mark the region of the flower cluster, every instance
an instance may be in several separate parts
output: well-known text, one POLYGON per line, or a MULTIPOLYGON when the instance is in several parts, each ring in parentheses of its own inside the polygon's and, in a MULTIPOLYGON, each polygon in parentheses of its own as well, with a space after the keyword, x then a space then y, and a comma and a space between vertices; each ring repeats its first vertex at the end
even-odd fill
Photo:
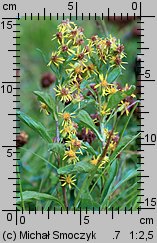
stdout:
POLYGON ((57 87, 55 88, 56 94, 64 103, 71 102, 76 103, 80 103, 83 98, 81 92, 80 86, 83 80, 89 80, 90 85, 91 81, 97 79, 97 83, 95 85, 95 89, 100 89, 103 96, 107 96, 114 93, 118 90, 116 84, 110 84, 107 79, 107 73, 104 77, 103 70, 103 66, 109 65, 110 69, 117 67, 123 68, 123 64, 126 63, 122 60, 125 56, 124 51, 124 46, 115 38, 111 36, 105 38, 101 38, 97 36, 93 36, 89 39, 85 37, 83 28, 78 26, 74 23, 68 20, 64 20, 58 27, 58 31, 53 37, 53 41, 57 40, 57 50, 52 52, 51 58, 47 66, 52 66, 62 72, 62 76, 57 87))
POLYGON ((75 113, 71 113, 65 112, 63 113, 59 113, 60 118, 61 116, 62 122, 62 129, 60 132, 65 142, 66 151, 63 160, 67 160, 68 163, 73 163, 75 164, 78 160, 79 162, 78 154, 82 154, 82 149, 86 147, 82 146, 81 142, 76 135, 78 126, 72 119, 75 118, 75 113))
MULTIPOLYGON (((104 168, 105 164, 109 162, 109 158, 117 146, 119 141, 119 136, 114 131, 111 137, 111 132, 104 126, 104 122, 118 110, 122 116, 125 112, 128 116, 130 101, 126 99, 128 98, 127 92, 130 87, 121 88, 111 76, 110 74, 115 70, 120 75, 122 69, 124 69, 123 64, 125 64, 123 59, 125 58, 124 47, 116 38, 111 36, 104 38, 96 35, 89 38, 85 36, 83 27, 78 27, 75 23, 64 19, 58 27, 58 30, 51 40, 55 42, 56 49, 52 52, 50 60, 48 64, 56 75, 56 80, 54 90, 56 104, 58 108, 58 116, 60 121, 58 129, 59 129, 60 142, 64 144, 65 152, 63 159, 64 165, 69 164, 75 164, 83 158, 84 152, 87 148, 84 142, 88 143, 91 147, 97 136, 94 129, 85 122, 84 126, 80 126, 77 115, 76 109, 83 110, 84 108, 83 104, 89 100, 94 101, 95 113, 88 114, 93 121, 93 126, 97 128, 103 139, 102 144, 101 152, 97 153, 97 156, 89 156, 88 162, 96 166, 100 169, 104 168), (117 93, 121 98, 115 109, 113 103, 112 106, 107 105, 111 97, 117 93), (105 153, 102 157, 103 150, 105 150, 105 153)), ((62 186, 68 185, 70 189, 73 184, 74 186, 73 180, 74 176, 70 175, 62 175, 60 179, 62 186)), ((42 103, 41 106, 41 110, 44 110, 46 114, 49 114, 46 105, 42 103)))
MULTIPOLYGON (((110 142, 108 148, 108 155, 114 151, 117 146, 119 141, 119 137, 118 132, 113 132, 113 134, 111 136, 110 142)), ((107 141, 109 139, 111 132, 110 130, 109 132, 109 130, 105 128, 104 130, 104 134, 105 134, 107 141)))

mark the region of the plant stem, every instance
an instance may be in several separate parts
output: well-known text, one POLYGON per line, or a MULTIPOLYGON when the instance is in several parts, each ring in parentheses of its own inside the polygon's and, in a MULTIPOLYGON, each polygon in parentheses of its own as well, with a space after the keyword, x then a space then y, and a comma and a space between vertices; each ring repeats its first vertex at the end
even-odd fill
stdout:
MULTIPOLYGON (((59 144, 60 140, 60 136, 59 127, 58 119, 56 119, 56 140, 59 144)), ((58 105, 56 105, 56 110, 58 114, 58 105)))
POLYGON ((108 140, 104 149, 98 161, 98 165, 100 165, 101 161, 105 158, 109 145, 113 134, 114 128, 114 126, 110 133, 108 140))
MULTIPOLYGON (((59 143, 60 141, 60 136, 59 125, 58 118, 55 119, 56 123, 56 142, 59 143)), ((58 154, 57 158, 58 164, 58 169, 60 166, 60 157, 58 154)), ((58 114, 58 106, 56 103, 56 110, 58 114)), ((56 102, 57 104, 57 101, 56 102)))
POLYGON ((68 207, 68 203, 67 198, 65 185, 64 187, 63 185, 62 190, 63 194, 64 204, 66 208, 68 207))
MULTIPOLYGON (((59 126, 58 119, 56 119, 56 140, 58 144, 60 141, 60 135, 59 126)), ((66 192, 66 188, 64 187, 62 187, 63 198, 64 200, 64 204, 67 209, 68 205, 68 204, 66 192)), ((60 167, 60 156, 57 157, 58 161, 58 167, 60 167)), ((56 103, 56 110, 58 114, 58 106, 56 103)))
POLYGON ((95 182, 90 190, 90 193, 92 193, 92 191, 93 191, 95 187, 98 182, 99 178, 101 178, 104 174, 110 165, 108 164, 101 174, 99 175, 95 182))
POLYGON ((133 115, 134 112, 137 107, 138 103, 136 103, 129 115, 129 116, 126 123, 123 128, 122 133, 121 131, 120 137, 118 143, 118 145, 121 140, 128 125, 130 120, 133 115))
POLYGON ((104 129, 103 118, 101 114, 101 109, 102 103, 101 102, 101 98, 102 97, 98 96, 99 111, 100 119, 100 131, 103 139, 102 144, 103 148, 105 145, 105 140, 104 133, 104 129))

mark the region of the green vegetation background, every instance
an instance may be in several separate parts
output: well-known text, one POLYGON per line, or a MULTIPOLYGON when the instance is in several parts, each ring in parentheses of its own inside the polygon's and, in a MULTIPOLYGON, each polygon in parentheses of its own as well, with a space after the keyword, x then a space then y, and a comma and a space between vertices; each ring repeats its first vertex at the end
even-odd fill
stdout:
MULTIPOLYGON (((37 18, 31 21, 28 17, 27 22, 23 19, 20 20, 20 47, 21 51, 20 66, 20 76, 19 80, 21 83, 21 88, 20 92, 21 98, 21 110, 36 120, 40 121, 49 128, 49 130, 53 138, 54 124, 50 124, 46 116, 42 113, 40 111, 39 103, 33 93, 33 91, 42 90, 40 83, 41 77, 44 72, 51 71, 44 61, 42 56, 38 49, 42 50, 48 62, 52 51, 55 47, 51 40, 53 35, 56 33, 56 29, 61 20, 57 21, 54 17, 50 22, 50 19, 42 20, 38 21, 37 18)), ((22 187, 23 191, 30 190, 52 194, 54 189, 53 185, 56 185, 57 178, 52 176, 49 168, 43 159, 47 160, 49 155, 46 145, 43 140, 30 129, 20 122, 21 129, 27 132, 29 136, 28 144, 25 145, 21 150, 21 171, 22 187)), ((104 27, 109 33, 117 38, 120 38, 125 47, 125 51, 127 54, 127 59, 128 65, 124 65, 127 70, 123 71, 123 75, 118 81, 125 87, 125 83, 132 84, 136 84, 136 80, 134 70, 134 65, 137 52, 138 42, 138 37, 135 37, 132 30, 137 27, 135 22, 131 22, 123 27, 114 22, 110 23, 106 19, 104 27)), ((105 35, 108 34, 101 30, 99 23, 94 20, 77 20, 76 23, 84 28, 86 36, 90 37, 95 34, 107 36, 105 35)), ((134 144, 132 148, 122 156, 121 160, 124 176, 129 173, 132 168, 136 168, 136 155, 131 151, 135 151, 136 144, 134 144)), ((126 204, 122 206, 122 210, 127 204, 127 200, 131 199, 126 196, 129 192, 136 202, 137 187, 130 188, 135 184, 135 178, 133 181, 129 181, 128 186, 128 190, 123 191, 123 187, 119 189, 122 190, 122 197, 126 199, 126 204)), ((127 135, 136 133, 137 127, 137 121, 136 117, 133 117, 127 131, 127 135)), ((113 197, 111 205, 116 208, 120 203, 122 198, 118 199, 118 190, 113 197)), ((122 128, 126 118, 122 119, 121 127, 122 128)), ((37 205, 40 209, 42 203, 37 205)), ((30 206, 34 207, 34 202, 30 206)))

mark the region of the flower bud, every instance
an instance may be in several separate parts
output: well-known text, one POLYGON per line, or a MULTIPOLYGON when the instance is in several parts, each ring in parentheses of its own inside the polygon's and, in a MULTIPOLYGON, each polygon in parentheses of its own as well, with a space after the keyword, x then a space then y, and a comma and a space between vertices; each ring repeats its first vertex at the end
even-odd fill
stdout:
POLYGON ((56 81, 56 78, 54 74, 47 72, 49 73, 44 73, 41 78, 41 85, 43 88, 47 88, 56 81))
POLYGON ((27 145, 28 139, 28 134, 26 132, 22 131, 21 133, 20 131, 20 134, 16 136, 16 147, 19 148, 25 145, 26 143, 27 145))
POLYGON ((82 128, 81 132, 77 134, 77 135, 79 139, 89 143, 90 144, 94 141, 96 137, 93 131, 90 130, 85 128, 82 128))

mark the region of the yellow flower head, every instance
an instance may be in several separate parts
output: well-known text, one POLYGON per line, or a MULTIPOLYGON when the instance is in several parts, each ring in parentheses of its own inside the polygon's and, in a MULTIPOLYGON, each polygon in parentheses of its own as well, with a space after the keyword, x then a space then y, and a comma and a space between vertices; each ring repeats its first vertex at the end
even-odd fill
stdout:
POLYGON ((80 62, 81 63, 77 63, 73 64, 72 63, 68 65, 72 68, 70 68, 66 70, 69 75, 70 73, 70 78, 74 78, 72 79, 77 80, 75 79, 79 77, 82 78, 82 74, 84 73, 84 67, 86 67, 85 64, 80 62))
POLYGON ((101 74, 99 76, 101 82, 101 86, 104 87, 106 87, 108 85, 107 80, 107 74, 104 79, 104 75, 102 74, 101 74))
POLYGON ((71 117, 72 116, 68 113, 67 112, 63 113, 63 118, 65 121, 69 121, 71 117))
POLYGON ((71 158, 75 158, 76 156, 76 155, 75 151, 71 150, 70 150, 66 152, 66 155, 71 158))
POLYGON ((65 113, 59 113, 59 115, 63 118, 63 122, 62 125, 67 124, 67 125, 72 123, 72 120, 70 119, 75 118, 74 114, 76 113, 71 113, 71 114, 67 112, 63 112, 65 113))
POLYGON ((107 75, 106 75, 105 79, 103 74, 99 74, 99 78, 101 82, 95 86, 95 88, 100 87, 104 88, 107 87, 108 84, 106 78, 107 80, 107 75))
POLYGON ((96 53, 94 47, 93 43, 89 42, 88 45, 85 46, 83 50, 83 52, 84 52, 86 56, 87 54, 89 58, 89 60, 91 56, 96 53))
POLYGON ((121 103, 119 104, 121 112, 121 116, 122 115, 126 112, 127 117, 129 115, 129 111, 128 108, 130 104, 129 102, 125 101, 121 101, 121 103))
POLYGON ((72 136, 74 137, 69 138, 69 141, 66 142, 66 146, 69 147, 70 147, 71 150, 76 151, 78 150, 80 153, 81 155, 82 153, 81 149, 86 149, 86 147, 82 145, 82 141, 81 141, 76 137, 72 136))
POLYGON ((108 148, 110 152, 111 151, 114 151, 116 149, 117 145, 117 143, 112 141, 111 141, 108 148))
POLYGON ((57 90, 55 87, 54 89, 56 92, 56 96, 59 96, 61 99, 61 101, 66 102, 68 102, 72 100, 72 94, 71 96, 72 92, 73 91, 68 88, 69 87, 61 86, 60 84, 57 86, 57 90))
POLYGON ((119 66, 120 67, 125 70, 125 69, 122 64, 127 64, 127 62, 122 61, 123 57, 122 54, 121 55, 111 56, 110 61, 111 67, 119 66))
POLYGON ((105 91, 105 95, 108 95, 116 93, 118 91, 116 87, 114 86, 116 85, 111 85, 113 86, 108 86, 105 91))
POLYGON ((96 88, 100 87, 102 91, 102 95, 104 96, 112 93, 113 91, 113 93, 117 91, 114 87, 116 86, 113 84, 109 84, 107 81, 107 73, 104 79, 104 75, 103 74, 99 74, 99 77, 101 82, 94 87, 96 88))
POLYGON ((77 132, 75 127, 74 127, 73 123, 69 124, 64 124, 64 126, 62 130, 60 131, 63 137, 67 137, 67 135, 70 139, 71 137, 71 136, 76 134, 76 132, 77 132))
POLYGON ((100 111, 103 116, 108 115, 112 114, 111 113, 111 111, 109 107, 107 110, 107 103, 104 103, 101 107, 101 111, 100 111))
MULTIPOLYGON (((106 127, 104 130, 104 133, 106 137, 106 139, 108 139, 111 133, 111 130, 108 130, 106 127)), ((118 132, 115 132, 113 133, 111 138, 115 138, 117 136, 118 132)))
MULTIPOLYGON (((93 156, 93 157, 90 161, 90 163, 96 166, 99 162, 100 155, 96 156, 98 157, 93 156)), ((109 162, 109 160, 108 156, 105 156, 105 158, 102 158, 104 159, 100 162, 99 167, 100 168, 102 168, 104 164, 107 164, 105 163, 109 162)))
POLYGON ((100 38, 99 39, 98 35, 94 35, 91 37, 92 38, 88 40, 90 44, 94 45, 97 44, 100 38))
POLYGON ((65 21, 64 19, 58 27, 59 32, 61 32, 63 34, 67 34, 68 33, 76 27, 76 24, 74 22, 70 22, 69 19, 66 19, 65 21))
POLYGON ((77 154, 80 153, 75 151, 71 149, 65 152, 65 156, 64 156, 63 160, 67 159, 68 163, 74 163, 75 164, 78 160, 79 162, 79 157, 78 159, 77 154))
POLYGON ((98 161, 99 158, 97 157, 96 159, 95 155, 90 161, 91 164, 96 165, 97 165, 98 161))
POLYGON ((78 46, 76 50, 75 57, 72 59, 75 60, 83 62, 87 62, 86 56, 84 52, 82 50, 80 46, 78 46))
POLYGON ((67 53, 68 55, 75 54, 75 53, 69 46, 69 45, 71 41, 70 39, 66 44, 62 44, 59 48, 59 53, 67 53))
POLYGON ((58 68, 60 63, 61 64, 66 60, 58 55, 60 54, 56 52, 52 52, 51 59, 49 63, 48 62, 48 66, 50 66, 52 64, 56 65, 58 68))
POLYGON ((41 102, 40 107, 40 112, 43 111, 44 111, 46 115, 49 115, 50 114, 48 110, 48 107, 45 103, 41 102))
POLYGON ((68 185, 68 186, 70 190, 72 186, 75 186, 75 181, 76 181, 75 177, 77 177, 75 175, 71 176, 73 175, 62 175, 60 178, 61 184, 63 187, 67 185, 68 185))
POLYGON ((85 76, 86 79, 90 78, 92 74, 97 74, 97 70, 96 66, 92 63, 91 63, 87 65, 86 66, 84 70, 85 76))
POLYGON ((73 40, 73 45, 77 44, 76 43, 76 40, 79 38, 80 34, 80 32, 77 26, 71 30, 68 35, 68 38, 73 40))
POLYGON ((62 44, 64 41, 64 34, 63 36, 62 32, 57 32, 57 33, 53 35, 52 41, 56 39, 57 39, 59 44, 62 44))

